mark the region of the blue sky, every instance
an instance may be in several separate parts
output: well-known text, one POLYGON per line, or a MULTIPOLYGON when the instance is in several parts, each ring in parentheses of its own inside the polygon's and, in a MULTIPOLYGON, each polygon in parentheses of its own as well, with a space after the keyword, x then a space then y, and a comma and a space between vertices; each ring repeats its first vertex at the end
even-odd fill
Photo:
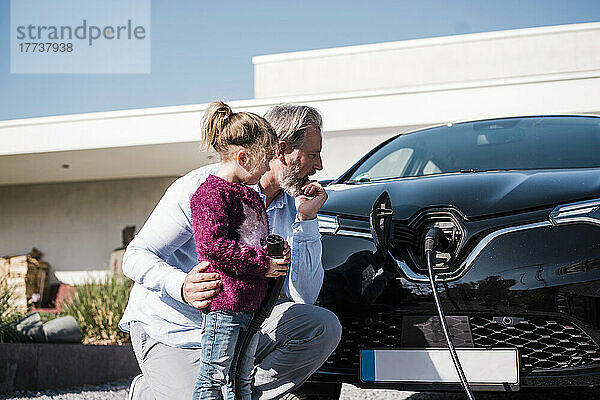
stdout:
POLYGON ((202 103, 218 98, 229 100, 253 98, 253 71, 251 57, 256 55, 381 42, 530 27, 600 21, 600 0, 488 0, 340 1, 336 0, 270 1, 243 1, 153 0, 151 26, 151 74, 11 74, 9 49, 10 11, 8 0, 0 0, 0 120, 110 110, 202 103))

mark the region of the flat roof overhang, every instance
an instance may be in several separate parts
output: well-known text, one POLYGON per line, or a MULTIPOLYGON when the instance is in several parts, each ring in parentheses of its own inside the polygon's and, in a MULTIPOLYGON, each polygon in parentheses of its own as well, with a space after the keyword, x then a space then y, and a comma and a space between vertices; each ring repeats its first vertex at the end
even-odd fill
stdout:
MULTIPOLYGON (((235 110, 244 110, 263 115, 270 106, 283 103, 302 103, 318 108, 324 115, 324 149, 325 169, 317 174, 318 179, 335 176, 352 163, 359 153, 367 150, 384 137, 418 127, 450 122, 509 116, 553 114, 600 114, 600 22, 451 36, 254 57, 256 99, 229 102, 235 110)), ((207 104, 187 105, 0 121, 0 185, 7 185, 180 175, 192 169, 215 160, 199 150, 200 122, 207 104)))
MULTIPOLYGON (((0 185, 13 185, 38 183, 181 175, 192 169, 213 161, 199 151, 200 121, 207 104, 190 105, 70 115, 4 121, 0 122, 0 185), (68 169, 62 168, 62 164, 70 164, 68 169)), ((344 93, 333 95, 319 95, 229 102, 235 110, 244 110, 263 115, 270 106, 283 103, 301 103, 317 107, 324 115, 324 157, 327 161, 327 138, 357 132, 406 131, 405 127, 424 126, 457 121, 510 116, 553 114, 600 114, 600 77, 578 75, 569 77, 549 77, 545 80, 528 81, 524 79, 437 85, 426 87, 344 93)), ((318 178, 328 176, 325 169, 318 178)))

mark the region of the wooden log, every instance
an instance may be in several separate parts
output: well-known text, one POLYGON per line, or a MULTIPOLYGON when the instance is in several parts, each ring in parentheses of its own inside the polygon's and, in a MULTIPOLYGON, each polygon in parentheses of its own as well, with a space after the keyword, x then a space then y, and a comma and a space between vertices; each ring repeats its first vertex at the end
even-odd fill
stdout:
POLYGON ((0 280, 6 278, 8 275, 9 271, 10 261, 6 258, 0 258, 0 280))
POLYGON ((27 256, 14 256, 10 258, 10 262, 9 273, 12 275, 26 275, 28 267, 27 256))
POLYGON ((39 301, 42 297, 45 286, 47 272, 49 268, 49 264, 26 255, 14 256, 0 259, 0 275, 14 291, 12 305, 22 311, 26 312, 28 303, 32 301, 39 301))

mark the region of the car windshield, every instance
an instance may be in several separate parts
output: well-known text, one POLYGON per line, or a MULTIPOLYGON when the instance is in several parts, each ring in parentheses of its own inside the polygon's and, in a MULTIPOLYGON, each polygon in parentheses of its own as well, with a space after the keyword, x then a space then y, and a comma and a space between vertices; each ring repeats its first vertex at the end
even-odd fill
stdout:
POLYGON ((505 170, 550 169, 600 167, 600 118, 588 117, 528 117, 490 120, 437 127, 400 136, 383 146, 362 163, 351 175, 348 181, 355 182, 364 182, 403 177, 422 176, 442 173, 505 170))

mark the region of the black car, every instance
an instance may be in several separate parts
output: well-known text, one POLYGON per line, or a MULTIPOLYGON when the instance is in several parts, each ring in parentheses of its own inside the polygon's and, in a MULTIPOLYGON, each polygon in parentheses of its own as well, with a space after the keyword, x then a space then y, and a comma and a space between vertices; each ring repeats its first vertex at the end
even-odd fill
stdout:
POLYGON ((337 313, 344 329, 339 347, 310 381, 320 383, 318 391, 323 397, 336 397, 340 381, 361 387, 425 391, 461 390, 450 376, 456 373, 448 362, 447 347, 433 299, 423 248, 424 234, 433 226, 440 232, 440 244, 436 249, 432 268, 453 341, 459 352, 467 377, 482 373, 471 381, 476 389, 513 391, 540 388, 600 385, 600 118, 583 116, 539 116, 495 119, 444 125, 397 136, 381 144, 326 187, 329 197, 318 217, 322 237, 325 278, 318 304, 337 313), (446 358, 437 371, 431 369, 436 357, 446 358), (475 357, 462 356, 471 352, 475 357))

